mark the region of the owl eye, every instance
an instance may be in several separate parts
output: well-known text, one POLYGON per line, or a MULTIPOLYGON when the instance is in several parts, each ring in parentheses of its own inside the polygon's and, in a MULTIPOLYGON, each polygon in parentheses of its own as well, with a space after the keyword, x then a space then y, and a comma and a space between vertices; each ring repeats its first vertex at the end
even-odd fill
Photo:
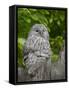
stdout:
POLYGON ((39 32, 39 30, 36 30, 36 32, 39 32))

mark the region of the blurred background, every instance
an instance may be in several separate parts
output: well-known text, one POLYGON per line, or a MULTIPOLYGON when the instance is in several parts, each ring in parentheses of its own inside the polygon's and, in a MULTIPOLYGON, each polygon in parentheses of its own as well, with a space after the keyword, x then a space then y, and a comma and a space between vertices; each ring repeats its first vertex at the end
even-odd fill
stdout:
POLYGON ((25 65, 23 59, 23 49, 24 43, 25 43, 28 36, 28 34, 32 26, 37 23, 44 24, 48 29, 50 39, 49 37, 49 39, 51 47, 52 53, 52 54, 51 58, 52 62, 57 62, 55 61, 59 60, 60 55, 60 51, 64 49, 63 48, 65 37, 64 38, 65 34, 65 10, 55 10, 39 9, 23 8, 18 8, 18 66, 20 67, 24 67, 25 65))

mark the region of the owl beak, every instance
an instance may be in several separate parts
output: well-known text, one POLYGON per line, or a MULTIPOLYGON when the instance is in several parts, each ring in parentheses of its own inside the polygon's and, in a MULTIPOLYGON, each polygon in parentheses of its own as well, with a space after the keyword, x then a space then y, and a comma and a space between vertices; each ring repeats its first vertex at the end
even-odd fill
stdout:
POLYGON ((43 33, 41 29, 40 32, 39 32, 42 37, 43 35, 43 33))

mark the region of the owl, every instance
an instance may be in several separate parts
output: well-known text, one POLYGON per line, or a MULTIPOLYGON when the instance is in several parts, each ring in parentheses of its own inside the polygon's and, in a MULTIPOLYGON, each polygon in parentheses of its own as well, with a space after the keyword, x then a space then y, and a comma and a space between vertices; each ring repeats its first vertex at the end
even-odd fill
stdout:
POLYGON ((51 78, 50 74, 51 70, 50 72, 51 68, 51 59, 50 58, 51 54, 51 50, 49 40, 49 34, 47 28, 48 27, 46 27, 42 24, 36 24, 34 25, 33 25, 28 35, 28 37, 25 44, 24 45, 23 54, 23 58, 26 65, 28 74, 29 76, 28 80, 34 81, 43 80, 50 80, 50 76, 51 78))

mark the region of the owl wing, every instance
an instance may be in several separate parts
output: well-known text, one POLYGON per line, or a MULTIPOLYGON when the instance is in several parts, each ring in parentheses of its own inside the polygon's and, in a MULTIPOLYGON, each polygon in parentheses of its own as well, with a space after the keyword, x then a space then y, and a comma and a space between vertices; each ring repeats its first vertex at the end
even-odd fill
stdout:
POLYGON ((38 37, 34 35, 30 36, 29 36, 24 46, 23 55, 24 53, 23 57, 24 55, 24 59, 25 61, 28 57, 28 55, 31 51, 33 53, 39 49, 38 47, 38 43, 39 37, 38 37), (36 43, 37 43, 37 44, 36 45, 36 43))

